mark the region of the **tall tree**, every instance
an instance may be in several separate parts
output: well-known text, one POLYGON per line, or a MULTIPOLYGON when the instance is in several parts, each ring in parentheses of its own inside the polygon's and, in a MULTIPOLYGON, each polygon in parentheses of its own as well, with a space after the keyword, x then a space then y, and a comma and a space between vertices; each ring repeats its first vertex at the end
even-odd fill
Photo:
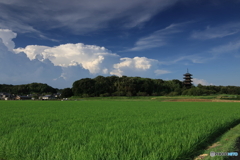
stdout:
POLYGON ((68 98, 74 95, 73 94, 73 93, 71 88, 64 88, 61 93, 61 98, 68 98))

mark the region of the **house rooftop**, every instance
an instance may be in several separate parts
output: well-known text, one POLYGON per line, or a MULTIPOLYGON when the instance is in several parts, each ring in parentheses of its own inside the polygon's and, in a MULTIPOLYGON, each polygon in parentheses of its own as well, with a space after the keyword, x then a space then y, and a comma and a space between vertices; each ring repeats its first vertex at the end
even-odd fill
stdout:
POLYGON ((46 96, 42 96, 45 97, 52 97, 52 95, 44 95, 46 96))
POLYGON ((32 97, 26 96, 17 95, 19 96, 17 97, 26 98, 30 98, 32 97))

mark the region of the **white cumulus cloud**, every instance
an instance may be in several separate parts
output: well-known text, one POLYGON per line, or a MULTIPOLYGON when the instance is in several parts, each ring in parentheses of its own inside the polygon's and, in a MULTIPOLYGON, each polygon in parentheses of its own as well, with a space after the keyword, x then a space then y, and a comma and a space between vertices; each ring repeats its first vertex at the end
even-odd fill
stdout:
POLYGON ((86 45, 81 43, 73 44, 69 43, 51 47, 47 46, 29 45, 24 48, 19 48, 13 49, 15 45, 11 38, 16 38, 16 34, 10 30, 0 30, 5 34, 0 34, 0 68, 2 72, 0 72, 0 79, 1 83, 16 84, 30 83, 35 82, 46 83, 54 87, 62 88, 71 87, 72 83, 77 80, 83 78, 93 78, 99 75, 103 75, 107 76, 114 75, 120 76, 124 75, 129 76, 137 76, 153 78, 160 75, 171 72, 160 69, 160 62, 155 59, 150 59, 146 57, 135 57, 131 58, 127 57, 122 58, 116 54, 103 47, 92 45, 86 45))
POLYGON ((38 60, 48 59, 56 66, 68 67, 69 66, 75 66, 79 65, 83 67, 85 69, 89 70, 90 73, 95 74, 99 73, 108 74, 108 72, 107 68, 111 67, 113 62, 118 62, 119 58, 120 57, 116 54, 112 53, 108 50, 106 48, 93 45, 85 45, 81 43, 73 44, 68 43, 70 44, 65 44, 53 47, 49 47, 32 45, 28 46, 25 48, 18 48, 14 50, 17 53, 23 52, 26 53, 30 60, 31 59, 40 59, 38 60))
POLYGON ((124 75, 131 76, 144 76, 148 77, 148 76, 152 77, 158 75, 169 73, 169 71, 161 70, 159 68, 160 62, 157 60, 144 57, 139 57, 127 58, 129 57, 121 58, 119 55, 112 53, 108 50, 106 48, 93 45, 85 45, 81 43, 73 44, 64 44, 59 46, 51 47, 40 46, 32 45, 27 46, 24 48, 18 48, 14 50, 17 54, 23 52, 32 60, 37 59, 41 61, 47 59, 51 61, 55 66, 60 66, 64 69, 61 77, 65 79, 69 79, 69 77, 75 77, 73 73, 74 72, 69 70, 73 68, 76 72, 78 67, 79 73, 75 72, 76 75, 81 74, 82 70, 86 73, 87 70, 91 74, 90 76, 102 74, 107 76, 110 75, 115 75, 120 76, 124 75))
POLYGON ((207 80, 194 78, 192 80, 194 85, 199 85, 197 84, 206 85, 213 85, 213 84, 206 81, 207 80))
POLYGON ((8 49, 10 52, 14 47, 15 49, 15 43, 11 40, 14 38, 16 38, 17 34, 8 29, 0 29, 0 37, 2 40, 2 42, 8 49))
MULTIPOLYGON (((122 58, 120 59, 120 63, 114 64, 114 70, 109 74, 121 76, 123 75, 132 76, 138 76, 151 77, 155 77, 153 76, 158 75, 159 71, 157 71, 159 67, 160 62, 158 60, 146 58, 147 57, 136 57, 132 58, 122 58)), ((163 72, 162 74, 164 74, 163 72)))
POLYGON ((14 49, 14 52, 17 53, 24 52, 30 60, 36 59, 41 60, 45 59, 44 58, 42 52, 47 49, 51 47, 44 46, 34 45, 29 45, 27 46, 25 47, 27 48, 20 48, 14 49))
MULTIPOLYGON (((9 51, 9 50, 8 46, 4 43, 2 39, 0 37, 0 71, 1 69, 0 76, 0 83, 9 84, 22 84, 35 82, 48 83, 48 84, 56 87, 54 83, 53 79, 57 78, 61 76, 62 71, 61 67, 55 66, 54 66, 52 62, 47 59, 40 61, 36 59, 35 60, 31 60, 23 53, 16 54, 12 51, 9 51)), ((13 33, 8 33, 11 34, 13 33)))

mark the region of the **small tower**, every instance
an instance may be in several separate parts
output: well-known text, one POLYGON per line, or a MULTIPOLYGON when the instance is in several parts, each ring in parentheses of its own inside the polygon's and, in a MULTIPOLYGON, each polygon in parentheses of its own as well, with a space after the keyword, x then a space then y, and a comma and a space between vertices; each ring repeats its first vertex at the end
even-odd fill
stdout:
POLYGON ((193 75, 189 73, 187 68, 187 72, 188 73, 184 74, 184 78, 183 85, 187 88, 191 88, 192 84, 191 82, 193 81, 191 79, 193 78, 191 76, 193 75))

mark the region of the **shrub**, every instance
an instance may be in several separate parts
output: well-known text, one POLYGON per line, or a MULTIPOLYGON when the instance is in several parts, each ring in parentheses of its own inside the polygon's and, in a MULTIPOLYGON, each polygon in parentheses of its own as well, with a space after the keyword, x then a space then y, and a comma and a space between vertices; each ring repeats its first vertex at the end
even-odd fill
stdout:
POLYGON ((93 93, 89 95, 91 97, 95 97, 96 95, 97 94, 93 93))
POLYGON ((156 92, 152 93, 152 96, 159 96, 161 94, 159 93, 156 92))
POLYGON ((137 96, 147 96, 149 95, 145 92, 139 92, 138 91, 137 96))
POLYGON ((111 95, 108 93, 103 93, 105 94, 100 94, 100 97, 109 97, 111 95))
POLYGON ((182 93, 182 95, 188 95, 188 90, 184 90, 182 93))
POLYGON ((179 95, 178 92, 171 92, 167 95, 170 96, 175 96, 179 95))
POLYGON ((126 94, 126 96, 130 97, 133 96, 132 92, 128 91, 126 94))
POLYGON ((89 97, 89 94, 82 94, 82 97, 86 98, 89 97))
POLYGON ((121 91, 118 91, 111 94, 114 96, 125 96, 126 94, 125 93, 121 91))
POLYGON ((160 96, 167 96, 169 94, 167 92, 163 91, 161 93, 160 91, 160 96))

